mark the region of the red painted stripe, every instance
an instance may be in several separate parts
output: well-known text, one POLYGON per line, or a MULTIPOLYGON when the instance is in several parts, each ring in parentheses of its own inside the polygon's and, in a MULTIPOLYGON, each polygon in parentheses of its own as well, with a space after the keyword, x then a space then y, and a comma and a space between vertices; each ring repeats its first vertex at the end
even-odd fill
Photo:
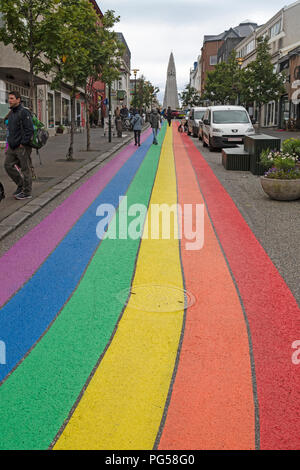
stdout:
MULTIPOLYGON (((292 343, 300 337, 300 310, 289 288, 241 215, 234 203, 189 137, 183 136, 184 142, 195 170, 213 223, 238 286, 248 319, 252 337, 260 417, 260 433, 261 449, 300 449, 300 368, 292 364, 292 343)), ((274 221, 274 230, 276 230, 276 221, 274 221)))
MULTIPOLYGON (((204 245, 190 252, 184 232, 181 244, 181 255, 186 289, 196 297, 196 304, 187 310, 184 336, 178 368, 159 449, 212 450, 255 449, 255 417, 249 345, 246 326, 241 305, 227 265, 206 211, 204 225, 204 245)), ((202 223, 197 225, 195 204, 204 205, 195 174, 177 129, 174 125, 174 147, 178 192, 178 201, 181 207, 187 204, 193 205, 193 225, 200 236, 202 223)))

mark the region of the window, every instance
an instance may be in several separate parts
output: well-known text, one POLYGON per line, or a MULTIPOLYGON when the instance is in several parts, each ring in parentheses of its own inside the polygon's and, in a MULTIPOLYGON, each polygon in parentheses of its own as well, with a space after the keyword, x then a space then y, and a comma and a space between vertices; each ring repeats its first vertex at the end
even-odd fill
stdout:
POLYGON ((225 111, 214 111, 213 114, 213 122, 216 124, 244 124, 249 123, 249 119, 248 115, 246 111, 234 110, 227 110, 225 111))
POLYGON ((243 47, 239 54, 239 57, 244 57, 251 53, 255 48, 255 41, 253 38, 253 40, 248 43, 248 44, 243 47))
POLYGON ((63 125, 64 125, 68 126, 70 123, 70 102, 68 99, 64 98, 62 98, 62 115, 63 125))
POLYGON ((213 66, 217 64, 217 57, 216 55, 214 56, 210 56, 210 65, 213 66))
POLYGON ((52 93, 48 93, 48 126, 49 128, 53 128, 54 126, 54 96, 52 93))
POLYGON ((194 118, 194 119, 201 120, 203 119, 205 112, 206 111, 195 111, 194 118))
POLYGON ((282 27, 282 20, 280 19, 277 23, 270 28, 270 38, 271 38, 278 35, 281 31, 282 27))

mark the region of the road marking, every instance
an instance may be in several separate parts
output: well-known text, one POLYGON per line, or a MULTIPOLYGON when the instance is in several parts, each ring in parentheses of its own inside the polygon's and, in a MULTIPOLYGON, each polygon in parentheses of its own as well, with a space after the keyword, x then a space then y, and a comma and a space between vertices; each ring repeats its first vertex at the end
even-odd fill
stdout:
MULTIPOLYGON (((172 313, 150 313, 132 309, 129 302, 112 343, 66 428, 54 449, 128 449, 152 449, 162 416, 175 363, 183 320, 183 311, 172 313)), ((183 285, 178 240, 160 240, 142 240, 133 285, 157 284, 162 285, 172 285, 182 289, 183 285)), ((168 129, 162 151, 159 167, 151 200, 151 205, 163 202, 172 205, 177 203, 176 181, 172 143, 172 130, 168 129)))

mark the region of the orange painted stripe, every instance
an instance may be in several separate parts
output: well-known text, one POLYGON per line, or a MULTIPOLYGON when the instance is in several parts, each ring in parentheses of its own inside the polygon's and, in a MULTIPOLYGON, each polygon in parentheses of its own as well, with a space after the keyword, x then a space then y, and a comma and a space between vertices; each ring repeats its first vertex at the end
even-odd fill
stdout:
MULTIPOLYGON (((197 449, 255 449, 255 414, 248 335, 242 309, 237 292, 215 234, 206 210, 205 211, 205 236, 204 247, 199 251, 187 251, 185 247, 187 240, 182 238, 182 259, 186 289, 197 297, 197 303, 187 311, 185 333, 176 378, 174 384, 163 433, 159 445, 159 449, 182 449, 186 450, 197 449)), ((203 204, 196 177, 179 133, 174 127, 174 146, 179 197, 179 204, 203 204)))

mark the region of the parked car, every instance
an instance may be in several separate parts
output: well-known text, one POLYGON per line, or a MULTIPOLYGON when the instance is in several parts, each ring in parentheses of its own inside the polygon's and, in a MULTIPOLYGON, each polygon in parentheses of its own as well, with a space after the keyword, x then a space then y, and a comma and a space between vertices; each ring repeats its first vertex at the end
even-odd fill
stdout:
POLYGON ((176 110, 172 110, 172 118, 175 119, 179 119, 180 117, 180 113, 181 115, 180 111, 176 110))
POLYGON ((244 107, 238 106, 212 106, 207 109, 203 119, 203 129, 202 133, 203 137, 203 147, 209 147, 210 151, 219 148, 233 147, 238 144, 243 144, 245 136, 255 134, 255 131, 248 113, 244 107))
POLYGON ((201 107, 196 107, 191 109, 189 116, 188 123, 188 135, 193 135, 194 137, 198 137, 199 133, 199 126, 201 121, 202 121, 207 108, 201 107))

